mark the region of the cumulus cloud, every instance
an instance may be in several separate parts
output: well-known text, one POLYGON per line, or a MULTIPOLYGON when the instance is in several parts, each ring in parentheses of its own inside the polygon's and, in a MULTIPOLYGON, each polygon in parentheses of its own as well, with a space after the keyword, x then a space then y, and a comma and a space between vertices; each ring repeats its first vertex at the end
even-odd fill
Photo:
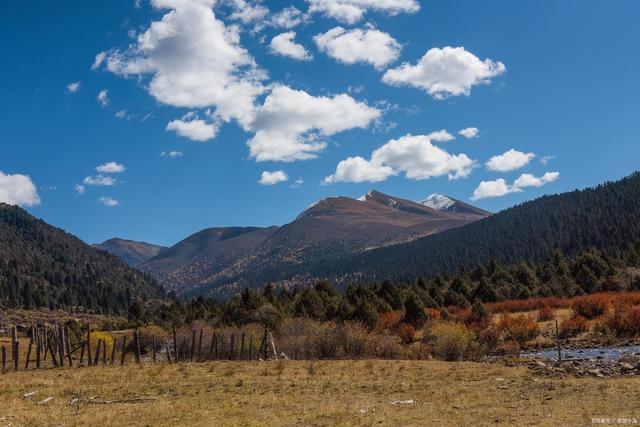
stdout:
POLYGON ((312 59, 312 55, 308 52, 304 46, 295 42, 296 32, 290 31, 278 35, 273 38, 270 44, 270 48, 273 53, 283 56, 289 57, 298 60, 308 61, 312 59))
POLYGON ((475 161, 471 159, 465 154, 453 155, 442 149, 433 145, 427 135, 412 135, 408 134, 398 139, 391 140, 373 152, 369 160, 359 157, 351 157, 339 163, 334 174, 327 177, 322 181, 326 184, 341 182, 361 182, 368 181, 373 182, 382 181, 393 175, 404 173, 407 178, 419 180, 440 176, 448 175, 449 179, 455 179, 467 177, 475 166, 475 161))
POLYGON ((180 151, 170 151, 168 152, 164 151, 160 153, 161 158, 162 157, 176 158, 183 157, 184 155, 184 153, 180 151))
POLYGON ((278 28, 283 28, 290 29, 295 27, 303 23, 308 21, 308 16, 294 6, 289 6, 276 13, 272 14, 269 20, 269 25, 278 28))
POLYGON ((67 86, 67 92, 71 93, 75 93, 79 91, 81 87, 81 83, 80 81, 76 81, 76 82, 69 83, 67 86))
POLYGON ((179 119, 174 120, 168 123, 166 129, 168 131, 174 131, 179 135, 194 141, 203 142, 213 139, 217 135, 219 128, 219 124, 212 116, 209 112, 205 113, 208 117, 209 121, 202 119, 194 112, 190 112, 179 119))
POLYGON ((528 164, 535 156, 535 153, 526 153, 512 149, 511 149, 504 153, 491 157, 486 163, 487 170, 501 172, 506 172, 516 170, 521 168, 528 164))
POLYGON ((84 185, 75 183, 77 184, 74 185, 74 190, 77 194, 81 195, 85 193, 86 189, 86 188, 84 185))
POLYGON ((121 173, 125 171, 126 171, 126 167, 123 165, 113 161, 102 164, 96 167, 96 171, 100 173, 121 173))
POLYGON ((98 203, 108 207, 115 207, 120 205, 119 201, 110 197, 101 197, 98 199, 98 203))
POLYGON ((309 13, 317 12, 346 23, 352 24, 360 20, 367 11, 372 10, 392 15, 400 13, 416 13, 420 8, 420 3, 416 0, 306 0, 309 4, 309 13))
POLYGON ((509 194, 521 192, 527 187, 540 187, 546 184, 556 181, 560 176, 559 172, 547 172, 541 177, 536 177, 530 174, 523 174, 510 185, 502 178, 491 181, 482 181, 474 191, 471 199, 475 201, 486 198, 500 197, 509 194))
POLYGON ((559 172, 547 172, 541 177, 536 177, 531 174, 523 174, 514 182, 514 186, 519 188, 530 187, 540 187, 548 183, 556 181, 560 176, 559 172))
POLYGON ((458 133, 458 134, 466 138, 471 139, 476 138, 479 133, 479 132, 478 128, 474 127, 470 127, 462 129, 458 133))
POLYGON ((398 67, 388 70, 384 75, 382 81, 390 85, 401 86, 413 86, 424 90, 435 99, 440 100, 445 99, 451 96, 470 95, 472 87, 481 84, 489 84, 491 79, 504 73, 506 69, 503 63, 487 59, 483 61, 473 54, 467 51, 462 47, 446 47, 442 48, 432 48, 424 55, 416 65, 405 63, 398 67))
POLYGON ((83 179, 83 184, 87 186, 113 186, 117 184, 117 180, 112 177, 100 174, 94 176, 88 176, 83 179))
POLYGON ((20 174, 5 174, 0 171, 0 202, 12 205, 30 207, 38 205, 42 202, 41 201, 36 187, 29 176, 20 174))
POLYGON ((258 181, 260 185, 268 186, 278 184, 278 183, 287 181, 289 178, 285 172, 281 170, 275 171, 266 171, 262 172, 260 180, 258 181))
POLYGON ((455 139, 456 138, 447 131, 448 130, 443 129, 438 131, 433 132, 426 136, 432 141, 443 142, 447 142, 455 139))
POLYGON ((246 24, 251 24, 263 20, 269 13, 269 9, 261 4, 257 3, 248 2, 244 0, 232 0, 231 3, 234 10, 232 14, 228 17, 232 20, 236 20, 246 24))
POLYGON ((100 104, 102 107, 106 107, 109 103, 110 102, 108 94, 108 90, 102 90, 98 93, 97 98, 97 100, 100 104))
POLYGON ((316 158, 326 147, 326 143, 321 138, 355 128, 365 128, 374 120, 380 117, 380 111, 362 102, 358 102, 348 95, 342 94, 329 97, 322 96, 314 97, 303 91, 294 90, 286 86, 275 86, 265 100, 263 105, 257 109, 254 119, 245 128, 256 133, 248 142, 251 157, 259 161, 282 161, 287 162, 316 158))
POLYGON ((146 86, 150 94, 161 103, 177 107, 198 108, 215 107, 215 114, 226 122, 232 119, 249 120, 252 112, 255 98, 264 92, 262 82, 267 75, 256 66, 254 59, 240 44, 239 28, 232 26, 228 27, 214 15, 215 0, 150 0, 155 9, 170 9, 161 19, 153 22, 148 29, 138 36, 135 43, 125 50, 110 50, 97 66, 105 64, 107 70, 122 76, 148 76, 150 80, 146 86))
POLYGON ((128 119, 129 117, 126 109, 124 109, 116 112, 115 115, 117 118, 124 119, 128 119))
POLYGON ((354 64, 359 62, 368 63, 379 69, 384 67, 398 58, 402 47, 394 38, 387 33, 378 30, 372 27, 364 29, 358 29, 346 30, 341 27, 336 27, 322 34, 319 34, 314 37, 314 41, 319 49, 338 61, 347 64, 354 64))
POLYGON ((99 69, 102 64, 103 64, 107 57, 107 53, 103 51, 104 52, 99 52, 95 57, 94 62, 91 68, 93 70, 99 69))

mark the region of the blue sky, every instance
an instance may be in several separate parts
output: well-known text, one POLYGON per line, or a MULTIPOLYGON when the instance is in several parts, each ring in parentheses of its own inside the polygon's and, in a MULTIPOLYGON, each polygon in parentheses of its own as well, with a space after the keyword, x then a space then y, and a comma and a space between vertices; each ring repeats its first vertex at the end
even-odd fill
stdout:
POLYGON ((92 243, 115 236, 169 245, 206 226, 286 224, 315 200, 332 195, 360 196, 372 188, 416 201, 432 193, 444 193, 494 212, 541 195, 571 190, 626 176, 638 168, 640 125, 640 28, 635 21, 640 12, 638 1, 542 0, 480 2, 476 0, 322 0, 253 2, 213 0, 128 0, 51 2, 27 0, 5 4, 0 22, 1 73, 4 83, 0 89, 0 200, 22 205, 35 215, 92 243), (464 128, 478 128, 473 139, 458 134, 464 128), (444 128, 456 139, 450 140, 431 134, 444 128), (262 184, 273 183, 286 174, 288 181, 260 185, 262 172, 270 172, 262 184), (279 12, 292 6, 300 12, 284 16, 279 12), (105 89, 108 102, 101 103, 97 95, 105 89))

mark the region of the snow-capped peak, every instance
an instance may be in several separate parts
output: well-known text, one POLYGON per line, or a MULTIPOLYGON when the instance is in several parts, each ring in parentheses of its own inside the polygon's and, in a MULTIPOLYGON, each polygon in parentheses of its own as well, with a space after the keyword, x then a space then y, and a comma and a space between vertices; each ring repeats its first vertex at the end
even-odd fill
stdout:
POLYGON ((455 204, 455 201, 446 196, 439 194, 432 194, 419 203, 427 207, 434 209, 443 211, 448 209, 455 204))
POLYGON ((363 202, 366 201, 370 198, 371 198, 373 194, 373 190, 370 190, 367 194, 360 197, 356 200, 363 202))

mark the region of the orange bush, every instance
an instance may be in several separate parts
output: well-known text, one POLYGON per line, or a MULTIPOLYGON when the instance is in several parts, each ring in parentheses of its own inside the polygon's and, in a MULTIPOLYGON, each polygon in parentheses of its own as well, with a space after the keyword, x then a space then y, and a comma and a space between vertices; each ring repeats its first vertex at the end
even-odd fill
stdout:
POLYGON ((436 309, 432 308, 425 308, 425 315, 426 313, 428 319, 431 320, 440 320, 442 316, 440 311, 436 309))
POLYGON ((617 304, 613 312, 607 320, 606 325, 618 335, 634 337, 640 335, 640 307, 622 303, 617 304))
POLYGON ((578 300, 585 298, 608 298, 614 304, 619 302, 634 305, 640 305, 640 291, 633 291, 631 292, 621 292, 617 293, 613 292, 598 293, 587 296, 579 296, 572 298, 548 297, 540 297, 521 300, 513 300, 486 304, 487 309, 493 313, 510 313, 537 310, 545 306, 549 306, 555 309, 560 308, 570 308, 578 300))
POLYGON ((400 324, 403 315, 402 311, 391 311, 393 312, 381 313, 379 316, 378 326, 377 330, 388 330, 392 329, 396 327, 400 324))
POLYGON ((538 321, 545 321, 552 320, 554 317, 554 310, 551 306, 547 305, 545 305, 538 310, 538 316, 537 314, 538 321))
POLYGON ((585 318, 591 320, 604 315, 610 310, 612 303, 612 296, 605 294, 595 294, 586 296, 576 297, 573 302, 572 308, 576 314, 585 318))
POLYGON ((498 330, 505 332, 505 338, 509 340, 513 340, 521 344, 536 337, 539 332, 538 324, 533 316, 527 315, 511 316, 510 314, 504 313, 498 323, 498 330))
POLYGON ((401 339, 403 343, 408 344, 413 343, 416 338, 416 330, 414 326, 410 324, 405 323, 401 323, 397 328, 396 333, 401 339))
POLYGON ((576 315, 572 317, 563 321, 560 325, 560 335, 563 337, 569 337, 578 335, 580 333, 585 332, 589 329, 587 320, 584 316, 576 315))

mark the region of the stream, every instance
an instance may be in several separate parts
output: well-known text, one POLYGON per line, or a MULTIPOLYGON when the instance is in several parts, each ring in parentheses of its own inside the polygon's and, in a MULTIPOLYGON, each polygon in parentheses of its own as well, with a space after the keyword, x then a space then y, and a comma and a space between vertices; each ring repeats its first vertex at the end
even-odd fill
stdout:
MULTIPOLYGON (((562 349, 562 360, 594 359, 619 360, 622 355, 640 355, 640 346, 624 346, 620 347, 601 347, 589 348, 567 349, 562 349)), ((548 349, 546 350, 522 353, 521 355, 536 358, 553 359, 557 360, 558 354, 557 349, 548 349)))

